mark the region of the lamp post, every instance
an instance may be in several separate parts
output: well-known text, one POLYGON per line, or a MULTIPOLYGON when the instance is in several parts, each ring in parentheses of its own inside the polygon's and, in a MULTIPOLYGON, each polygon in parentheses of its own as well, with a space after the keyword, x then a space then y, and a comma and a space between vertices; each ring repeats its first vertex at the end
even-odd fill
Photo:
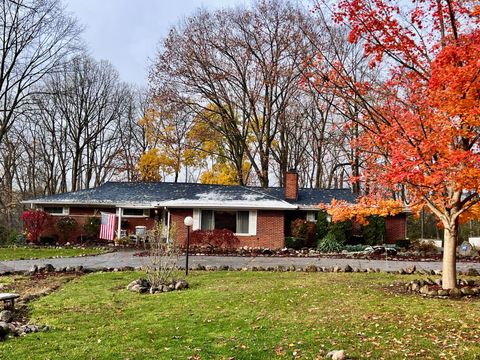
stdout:
POLYGON ((188 272, 189 264, 188 266, 189 255, 189 251, 190 233, 190 229, 193 224, 193 219, 191 216, 187 216, 184 220, 184 223, 187 228, 187 233, 186 252, 186 258, 185 275, 188 276, 188 272))

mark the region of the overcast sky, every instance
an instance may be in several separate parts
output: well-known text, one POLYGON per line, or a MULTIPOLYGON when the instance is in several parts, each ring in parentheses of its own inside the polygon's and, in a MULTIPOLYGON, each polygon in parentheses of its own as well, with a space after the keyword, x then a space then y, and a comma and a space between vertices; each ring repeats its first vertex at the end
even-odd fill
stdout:
POLYGON ((147 67, 154 56, 160 40, 165 37, 171 27, 177 24, 179 20, 191 14, 200 7, 212 9, 249 3, 249 0, 64 0, 68 10, 86 27, 83 37, 89 47, 91 55, 97 59, 109 60, 120 73, 122 80, 139 85, 147 86, 147 67))

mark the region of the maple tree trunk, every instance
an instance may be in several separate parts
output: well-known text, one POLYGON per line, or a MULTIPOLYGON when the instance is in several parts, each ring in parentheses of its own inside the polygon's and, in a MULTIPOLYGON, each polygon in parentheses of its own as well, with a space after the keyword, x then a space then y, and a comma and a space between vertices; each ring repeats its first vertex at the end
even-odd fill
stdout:
POLYGON ((458 224, 454 224, 449 227, 445 227, 444 234, 444 246, 443 250, 442 271, 442 289, 451 289, 457 287, 456 260, 456 248, 458 229, 458 224))

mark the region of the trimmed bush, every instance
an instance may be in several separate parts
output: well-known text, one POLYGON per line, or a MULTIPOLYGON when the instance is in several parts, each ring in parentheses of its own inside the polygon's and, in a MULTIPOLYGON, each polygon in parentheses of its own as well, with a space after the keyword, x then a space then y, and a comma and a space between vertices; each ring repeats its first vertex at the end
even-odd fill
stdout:
POLYGON ((101 218, 96 216, 89 216, 85 221, 85 222, 83 226, 83 230, 84 234, 88 237, 98 237, 99 235, 101 223, 101 218))
POLYGON ((52 246, 57 244, 58 240, 57 236, 53 235, 47 235, 43 236, 40 236, 38 242, 41 245, 47 245, 52 246))
POLYGON ((386 239, 386 235, 385 218, 378 216, 372 216, 368 218, 368 224, 362 227, 362 233, 365 244, 370 245, 379 245, 384 243, 386 239))
POLYGON ((319 211, 316 226, 317 233, 316 236, 318 240, 322 239, 327 235, 329 228, 330 223, 326 220, 328 215, 326 211, 319 211))
POLYGON ((70 235, 74 232, 78 225, 77 221, 72 217, 68 216, 64 217, 62 217, 57 220, 54 226, 57 231, 61 234, 63 242, 66 243, 69 239, 70 235))
POLYGON ((398 248, 405 249, 409 249, 411 247, 411 243, 409 239, 403 239, 395 241, 395 247, 398 248))
POLYGON ((239 239, 237 238, 231 230, 225 229, 215 229, 210 231, 196 230, 191 233, 190 240, 190 244, 193 245, 206 246, 213 250, 214 249, 233 249, 238 247, 240 243, 239 239))
POLYGON ((346 221, 344 222, 338 222, 330 224, 329 231, 329 233, 332 233, 335 237, 338 242, 344 244, 348 242, 346 241, 350 238, 352 229, 352 225, 350 221, 346 221))
POLYGON ((287 248, 290 248, 295 250, 299 250, 305 247, 304 239, 292 237, 286 237, 285 240, 285 245, 283 245, 287 248))

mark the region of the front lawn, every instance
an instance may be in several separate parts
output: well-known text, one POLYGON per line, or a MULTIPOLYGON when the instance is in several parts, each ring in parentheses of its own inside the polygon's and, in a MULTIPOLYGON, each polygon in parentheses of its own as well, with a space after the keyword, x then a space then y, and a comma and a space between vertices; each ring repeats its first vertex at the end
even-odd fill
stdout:
POLYGON ((106 252, 106 249, 100 248, 65 248, 43 247, 33 247, 23 246, 21 247, 0 247, 0 261, 27 259, 39 259, 57 257, 69 257, 85 255, 94 255, 106 252))
POLYGON ((352 358, 391 359, 415 358, 420 359, 475 359, 480 353, 480 300, 451 300, 429 299, 407 295, 394 295, 387 292, 383 287, 402 277, 384 274, 304 273, 223 272, 192 272, 189 278, 191 289, 184 291, 147 295, 126 291, 125 286, 132 280, 139 277, 139 273, 96 273, 72 280, 60 290, 31 304, 32 323, 51 325, 54 330, 32 334, 0 343, 0 358, 11 359, 278 359, 316 359, 329 350, 345 349, 352 358))

